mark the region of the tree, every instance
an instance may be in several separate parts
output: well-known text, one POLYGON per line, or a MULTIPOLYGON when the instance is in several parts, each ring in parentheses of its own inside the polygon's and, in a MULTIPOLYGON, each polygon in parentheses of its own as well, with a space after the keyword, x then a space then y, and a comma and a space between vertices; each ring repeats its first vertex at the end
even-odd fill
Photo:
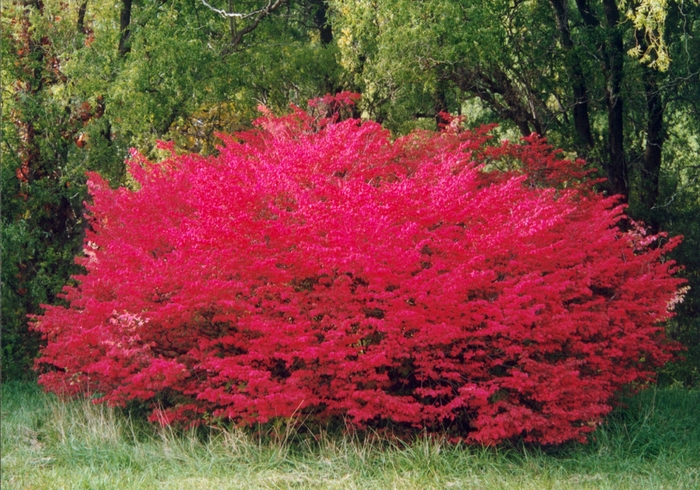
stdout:
MULTIPOLYGON (((88 104, 75 107, 52 96, 52 92, 66 82, 60 59, 61 43, 66 42, 66 33, 49 25, 55 14, 41 1, 22 0, 3 6, 2 73, 3 98, 2 137, 2 335, 3 379, 27 377, 40 338, 27 332, 26 314, 39 313, 39 302, 53 302, 70 275, 78 271, 72 264, 72 257, 80 250, 82 243, 82 200, 86 194, 81 189, 82 170, 72 168, 68 163, 82 125, 99 114, 88 104)), ((108 174, 107 165, 98 168, 108 174)))
POLYGON ((628 203, 630 214, 657 230, 665 228, 688 237, 676 256, 687 266, 686 274, 692 283, 682 319, 685 342, 700 349, 700 329, 695 321, 698 302, 696 276, 697 228, 690 217, 700 210, 696 197, 699 163, 693 134, 700 126, 697 104, 700 87, 700 63, 694 53, 700 52, 700 5, 696 2, 660 2, 652 0, 629 2, 575 0, 469 2, 465 1, 334 1, 330 2, 343 63, 357 89, 367 96, 364 108, 373 117, 399 132, 418 126, 434 128, 440 110, 464 115, 473 124, 496 121, 504 126, 502 137, 514 139, 534 132, 585 159, 608 180, 602 186, 610 195, 621 194, 628 203))
MULTIPOLYGON (((328 27, 318 2, 295 3, 257 20, 253 30, 240 24, 238 43, 232 46, 230 24, 198 1, 155 2, 122 0, 106 2, 39 0, 3 3, 3 108, 2 171, 3 185, 3 378, 27 375, 39 342, 27 332, 26 313, 39 313, 39 303, 51 303, 71 275, 80 271, 71 261, 83 244, 83 201, 87 198, 85 170, 98 171, 116 187, 127 180, 124 161, 130 146, 156 157, 158 138, 175 139, 180 149, 214 153, 217 131, 233 131, 249 125, 261 100, 272 107, 286 107, 289 102, 322 94, 337 85, 334 45, 328 43, 328 27)), ((255 2, 237 2, 238 6, 256 11, 255 2)))
POLYGON ((197 423, 229 419, 244 425, 302 413, 309 424, 340 416, 359 426, 389 423, 446 432, 454 437, 488 445, 516 437, 545 444, 584 439, 611 409, 619 389, 635 388, 653 379, 654 369, 670 359, 677 346, 664 339, 661 322, 670 317, 682 280, 674 278, 674 264, 662 258, 677 244, 627 222, 627 233, 617 226, 625 219, 616 199, 595 194, 580 163, 562 159, 542 139, 532 135, 524 144, 488 145, 490 127, 464 132, 456 121, 443 133, 416 132, 395 141, 376 123, 325 115, 358 97, 345 93, 312 102, 310 110, 276 118, 267 110, 255 130, 228 137, 217 158, 175 154, 157 165, 134 153, 129 168, 140 189, 113 189, 95 173, 91 177, 90 224, 78 285, 64 289, 67 306, 48 306, 33 325, 48 341, 38 362, 41 385, 67 395, 87 394, 109 404, 147 403, 153 421, 197 423))
POLYGON ((408 2, 401 0, 385 2, 349 2, 333 1, 335 23, 345 36, 340 43, 346 66, 357 75, 357 82, 380 106, 390 100, 392 105, 413 104, 414 115, 426 114, 419 100, 409 99, 422 90, 426 99, 445 100, 453 111, 460 112, 463 101, 474 98, 525 136, 533 132, 555 138, 606 170, 608 191, 633 198, 644 210, 652 209, 658 201, 658 177, 665 134, 663 126, 676 123, 664 116, 665 98, 672 95, 681 80, 697 87, 698 75, 694 58, 676 48, 688 42, 698 11, 697 6, 672 5, 660 11, 656 2, 632 2, 629 21, 615 0, 569 2, 563 0, 511 2, 408 2), (646 64, 640 64, 626 53, 638 53, 646 64), (674 52, 675 63, 668 62, 668 49, 674 52), (643 128, 639 138, 634 127, 643 128), (624 120, 634 120, 633 126, 624 120))

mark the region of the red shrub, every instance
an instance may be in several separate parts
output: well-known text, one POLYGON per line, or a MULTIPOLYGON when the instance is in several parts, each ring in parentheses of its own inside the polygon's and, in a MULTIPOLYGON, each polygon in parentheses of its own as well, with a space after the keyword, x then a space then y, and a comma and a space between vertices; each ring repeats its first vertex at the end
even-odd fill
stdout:
POLYGON ((154 420, 196 422, 226 417, 244 425, 299 413, 317 421, 341 414, 359 426, 386 421, 444 431, 484 444, 521 436, 530 442, 553 443, 584 438, 609 411, 616 391, 651 380, 654 368, 667 361, 676 347, 665 340, 660 325, 669 315, 680 281, 672 277, 673 264, 662 257, 676 242, 618 228, 624 212, 615 199, 600 197, 583 179, 582 163, 562 160, 542 140, 532 136, 522 144, 487 145, 489 127, 471 131, 419 132, 395 141, 377 123, 317 119, 298 109, 281 119, 267 114, 257 130, 227 137, 218 157, 174 156, 156 165, 135 154, 128 164, 140 190, 112 189, 97 175, 90 176, 92 230, 88 233, 79 285, 64 290, 69 307, 51 306, 34 323, 49 341, 37 363, 45 388, 67 394, 100 393, 100 401, 121 405, 132 399, 152 402, 154 420), (510 172, 491 170, 507 162, 510 172))

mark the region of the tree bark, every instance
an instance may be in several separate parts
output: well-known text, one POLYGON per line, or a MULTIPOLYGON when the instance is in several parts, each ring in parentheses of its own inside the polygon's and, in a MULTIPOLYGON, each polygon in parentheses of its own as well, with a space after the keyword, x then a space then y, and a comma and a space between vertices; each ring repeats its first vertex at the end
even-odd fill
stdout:
MULTIPOLYGON (((659 177, 662 160, 662 152, 665 135, 663 128, 664 109, 657 81, 657 72, 650 68, 645 67, 643 78, 646 100, 647 118, 646 143, 642 173, 640 200, 642 205, 649 211, 655 207, 658 201, 659 193, 659 177)), ((653 229, 658 229, 658 225, 650 214, 648 218, 653 229)))
MULTIPOLYGON (((237 35, 236 23, 235 18, 231 16, 230 18, 229 16, 229 26, 231 38, 231 43, 233 44, 235 42, 237 35)), ((228 8, 229 12, 234 12, 234 9, 233 0, 228 0, 228 8)))
POLYGON ((589 116, 587 88, 584 74, 581 67, 581 61, 575 48, 571 36, 569 27, 568 10, 565 0, 549 0, 554 10, 555 18, 561 41, 564 50, 566 54, 566 67, 570 77, 574 96, 573 116, 576 133, 580 144, 587 147, 591 147, 595 144, 592 136, 589 116))
POLYGON ((606 166, 609 187, 612 193, 628 196, 627 164, 624 151, 624 123, 623 100, 621 96, 621 90, 623 75, 624 50, 622 36, 619 26, 620 14, 615 0, 603 0, 603 8, 606 20, 606 76, 607 80, 606 95, 606 101, 608 110, 609 154, 609 161, 606 166))
POLYGON ((80 4, 78 12, 77 29, 79 34, 85 33, 84 23, 88 2, 88 0, 85 0, 80 4))
MULTIPOLYGON (((43 16, 44 6, 42 1, 32 0, 23 0, 18 3, 23 9, 19 22, 20 32, 18 39, 23 55, 19 56, 18 62, 22 67, 23 79, 18 85, 18 93, 16 97, 18 101, 23 99, 36 100, 44 84, 44 52, 41 41, 37 41, 32 34, 33 29, 32 20, 32 8, 43 16)), ((42 175, 43 171, 40 167, 40 150, 35 127, 35 116, 23 103, 21 107, 26 111, 19 110, 14 118, 20 137, 19 155, 21 160, 21 166, 16 171, 17 178, 24 183, 30 184, 42 175)))
POLYGON ((129 42, 131 33, 130 27, 132 0, 122 0, 122 7, 120 15, 120 33, 118 51, 120 57, 124 57, 130 50, 129 42))
POLYGON ((447 113, 449 108, 448 109, 446 94, 446 88, 444 82, 440 81, 438 84, 434 98, 434 117, 438 131, 450 122, 442 116, 442 113, 447 113))
POLYGON ((311 2, 315 6, 314 19, 317 28, 318 26, 321 43, 325 45, 330 44, 333 40, 333 34, 331 25, 328 18, 328 6, 326 0, 315 0, 311 2))

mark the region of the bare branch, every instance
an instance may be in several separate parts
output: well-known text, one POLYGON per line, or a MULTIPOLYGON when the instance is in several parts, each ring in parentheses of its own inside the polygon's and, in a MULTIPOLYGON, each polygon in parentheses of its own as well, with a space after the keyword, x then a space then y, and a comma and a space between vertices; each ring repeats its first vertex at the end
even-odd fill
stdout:
POLYGON ((212 11, 220 15, 225 18, 237 18, 244 19, 251 16, 257 12, 247 13, 248 14, 229 12, 222 9, 218 9, 209 4, 206 0, 201 0, 202 4, 203 4, 212 11))
MULTIPOLYGON (((229 49, 235 49, 241 42, 243 37, 257 28, 257 27, 262 20, 280 7, 288 3, 290 0, 269 0, 266 6, 257 10, 245 13, 231 12, 213 7, 205 0, 201 0, 202 4, 214 12, 229 20, 231 25, 231 43, 225 52, 229 52, 229 49), (245 20, 252 19, 243 29, 237 30, 235 24, 235 20, 245 20)), ((230 7, 233 2, 229 2, 230 7)))
POLYGON ((260 20, 285 3, 289 0, 278 0, 274 1, 270 0, 266 6, 260 9, 251 12, 243 13, 229 12, 225 10, 216 8, 211 5, 205 0, 201 0, 202 4, 204 5, 212 11, 220 15, 225 18, 245 19, 260 15, 260 20))

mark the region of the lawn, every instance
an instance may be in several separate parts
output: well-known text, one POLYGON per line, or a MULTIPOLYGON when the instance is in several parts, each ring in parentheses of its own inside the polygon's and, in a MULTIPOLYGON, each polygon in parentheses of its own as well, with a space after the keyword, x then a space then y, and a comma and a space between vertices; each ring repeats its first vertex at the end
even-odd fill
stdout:
POLYGON ((419 435, 411 442, 392 441, 374 434, 349 434, 336 429, 311 434, 292 423, 263 431, 207 428, 180 432, 148 425, 140 416, 83 401, 63 402, 30 383, 8 383, 2 386, 2 489, 113 489, 342 488, 562 489, 700 489, 700 392, 674 388, 650 389, 629 400, 625 409, 617 409, 585 445, 571 444, 557 448, 532 447, 516 443, 495 448, 456 445, 419 435))

